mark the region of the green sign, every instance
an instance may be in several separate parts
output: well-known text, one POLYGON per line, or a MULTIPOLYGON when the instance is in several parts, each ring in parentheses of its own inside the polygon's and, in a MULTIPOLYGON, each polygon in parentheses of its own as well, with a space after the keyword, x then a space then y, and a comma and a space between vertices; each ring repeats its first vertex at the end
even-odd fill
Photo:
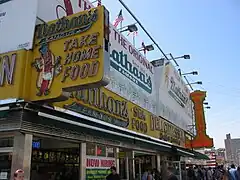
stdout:
POLYGON ((107 176, 111 173, 109 169, 97 169, 93 168, 95 169, 86 169, 86 179, 88 180, 92 179, 99 180, 104 180, 106 179, 106 175, 107 176))

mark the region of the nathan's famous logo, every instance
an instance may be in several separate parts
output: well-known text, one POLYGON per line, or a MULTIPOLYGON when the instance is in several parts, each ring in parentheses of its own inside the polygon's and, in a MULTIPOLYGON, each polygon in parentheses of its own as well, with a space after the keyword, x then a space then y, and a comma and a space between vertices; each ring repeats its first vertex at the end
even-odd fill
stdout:
MULTIPOLYGON (((38 50, 40 53, 40 57, 36 58, 32 64, 32 66, 36 69, 38 73, 37 86, 38 91, 37 96, 45 95, 46 97, 50 93, 50 89, 52 85, 54 78, 55 77, 62 73, 63 74, 60 81, 63 83, 69 79, 75 81, 79 79, 83 80, 89 77, 95 77, 99 73, 100 65, 99 56, 99 52, 103 47, 97 43, 98 41, 99 33, 93 33, 91 34, 85 35, 78 38, 73 37, 72 39, 67 39, 63 44, 63 56, 56 56, 49 47, 49 43, 45 42, 42 42, 38 50), (62 64, 61 60, 65 61, 62 64), (91 60, 93 61, 86 61, 91 60)), ((59 45, 53 48, 61 48, 59 45)))
POLYGON ((110 54, 111 60, 111 66, 129 79, 140 87, 146 91, 150 94, 152 93, 152 83, 151 76, 141 71, 140 68, 135 65, 128 60, 128 56, 122 51, 118 52, 116 50, 112 50, 112 53, 110 54))
POLYGON ((63 38, 81 33, 86 31, 91 28, 91 27, 98 19, 98 13, 97 9, 91 9, 85 12, 77 15, 73 15, 68 17, 64 17, 56 21, 48 23, 41 24, 36 27, 36 31, 35 33, 36 39, 40 40, 40 44, 42 41, 47 42, 48 42, 63 38))
POLYGON ((93 88, 91 89, 86 89, 78 91, 71 93, 70 98, 75 99, 75 101, 70 105, 65 105, 64 108, 72 110, 89 116, 94 117, 107 122, 123 127, 127 127, 129 124, 129 117, 128 106, 127 101, 123 100, 119 98, 115 98, 109 95, 100 88, 93 88))

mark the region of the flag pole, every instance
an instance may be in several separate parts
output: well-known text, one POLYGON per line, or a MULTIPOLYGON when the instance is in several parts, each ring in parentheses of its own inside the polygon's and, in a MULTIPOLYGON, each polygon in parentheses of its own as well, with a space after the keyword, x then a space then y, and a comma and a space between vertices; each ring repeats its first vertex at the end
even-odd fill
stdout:
POLYGON ((135 34, 133 34, 133 44, 135 48, 135 34))

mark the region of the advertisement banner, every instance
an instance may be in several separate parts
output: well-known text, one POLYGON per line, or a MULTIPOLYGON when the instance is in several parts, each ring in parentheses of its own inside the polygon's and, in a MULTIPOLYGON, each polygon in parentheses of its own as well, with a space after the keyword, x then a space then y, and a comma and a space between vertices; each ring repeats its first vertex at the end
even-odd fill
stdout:
POLYGON ((121 127, 143 134, 148 135, 167 142, 170 142, 178 146, 185 147, 185 135, 184 131, 175 125, 160 117, 156 116, 152 113, 131 102, 116 94, 104 87, 98 88, 86 89, 74 92, 71 93, 69 98, 67 101, 55 103, 54 106, 62 108, 86 115, 111 124, 121 127))
POLYGON ((24 81, 26 76, 26 72, 28 61, 27 55, 28 55, 26 50, 20 50, 18 51, 14 51, 2 54, 0 54, 0 98, 1 100, 5 99, 14 98, 23 98, 24 89, 26 86, 24 85, 24 81))
POLYGON ((111 25, 110 42, 111 43, 110 50, 110 82, 107 88, 130 101, 134 102, 141 107, 153 113, 156 113, 156 97, 154 79, 154 67, 127 39, 112 26, 111 25))
MULTIPOLYGON (((107 88, 116 93, 120 95, 128 100, 133 102, 153 113, 156 113, 156 97, 154 83, 154 69, 152 65, 128 40, 111 25, 110 26, 111 31, 110 36, 110 49, 111 55, 110 60, 111 64, 110 73, 110 82, 107 88)), ((93 7, 93 5, 90 1, 86 0, 40 0, 38 8, 38 17, 43 20, 47 21, 82 11, 93 7)))
POLYGON ((193 113, 192 115, 193 109, 192 110, 193 105, 190 96, 190 92, 187 86, 178 72, 173 65, 169 61, 162 59, 151 62, 155 67, 155 74, 158 78, 155 82, 156 87, 157 91, 158 102, 157 115, 161 116, 185 130, 189 130, 189 125, 191 125, 193 120, 193 113))
POLYGON ((105 177, 111 173, 110 169, 112 166, 116 166, 115 158, 104 157, 94 156, 87 156, 86 173, 86 179, 97 179, 97 180, 101 179, 105 179, 107 178, 105 177))
POLYGON ((2 53, 23 49, 30 49, 32 48, 34 32, 37 14, 37 8, 38 0, 5 0, 0 2, 0 43, 0 54, 2 53))
POLYGON ((35 43, 33 52, 32 71, 32 75, 31 94, 30 99, 33 101, 51 99, 57 99, 62 97, 62 91, 66 91, 69 92, 80 89, 90 87, 104 86, 108 84, 109 80, 109 72, 110 68, 109 55, 109 44, 105 32, 105 27, 109 24, 108 13, 103 6, 99 6, 99 7, 88 10, 44 24, 41 24, 36 27, 35 38, 35 43))

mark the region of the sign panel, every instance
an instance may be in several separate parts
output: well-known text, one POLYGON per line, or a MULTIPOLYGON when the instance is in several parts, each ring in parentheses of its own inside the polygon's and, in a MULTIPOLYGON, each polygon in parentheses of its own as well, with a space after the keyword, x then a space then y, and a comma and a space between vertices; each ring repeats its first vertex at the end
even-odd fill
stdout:
POLYGON ((192 120, 193 116, 192 111, 192 102, 190 98, 190 92, 183 80, 180 76, 178 72, 170 62, 162 59, 151 62, 155 67, 155 76, 160 77, 155 81, 157 92, 158 102, 157 115, 161 116, 185 130, 188 130, 189 125, 192 124, 192 120))
POLYGON ((26 67, 28 63, 27 53, 26 50, 22 50, 18 51, 14 51, 2 54, 0 54, 0 100, 12 98, 23 98, 23 94, 25 86, 24 80, 25 80, 26 71, 26 67))
POLYGON ((151 136, 174 144, 180 146, 185 146, 185 136, 184 131, 173 124, 160 117, 155 116, 150 112, 127 100, 116 94, 104 87, 99 88, 85 89, 84 90, 76 91, 71 93, 70 97, 67 101, 55 103, 55 106, 63 108, 83 114, 109 123, 121 127, 126 128, 133 131, 143 134, 151 136))
POLYGON ((0 53, 2 53, 23 49, 30 49, 32 48, 34 32, 37 14, 37 5, 38 1, 36 0, 5 0, 0 2, 0 53))
POLYGON ((92 156, 87 156, 86 167, 86 179, 106 179, 106 176, 110 174, 111 173, 110 169, 112 166, 116 166, 115 158, 104 157, 92 156))
POLYGON ((134 102, 141 107, 153 113, 156 113, 156 97, 154 79, 155 74, 153 65, 137 50, 135 48, 127 39, 112 26, 111 27, 110 40, 111 44, 110 49, 110 78, 111 80, 107 88, 130 101, 134 102))
POLYGON ((108 26, 108 16, 107 12, 103 6, 101 6, 66 17, 45 24, 41 24, 36 27, 35 38, 35 45, 33 53, 34 59, 31 64, 32 66, 32 78, 33 82, 31 86, 31 95, 30 99, 34 101, 39 100, 53 99, 60 98, 62 94, 62 90, 69 92, 78 89, 89 87, 103 86, 108 84, 109 80, 109 71, 110 67, 109 58, 109 46, 105 31, 105 26, 108 26))
MULTIPOLYGON (((39 0, 38 3, 38 12, 37 16, 42 20, 46 22, 50 21, 67 16, 86 10, 87 10, 94 7, 92 3, 90 1, 86 0, 39 0)), ((37 22, 41 23, 43 22, 39 21, 37 22)))
POLYGON ((206 124, 204 110, 203 102, 204 102, 206 95, 206 93, 207 92, 198 90, 191 93, 191 98, 194 104, 195 125, 196 131, 196 135, 193 140, 188 141, 186 142, 186 146, 189 148, 211 148, 214 146, 213 141, 213 139, 209 137, 206 133, 206 124))

